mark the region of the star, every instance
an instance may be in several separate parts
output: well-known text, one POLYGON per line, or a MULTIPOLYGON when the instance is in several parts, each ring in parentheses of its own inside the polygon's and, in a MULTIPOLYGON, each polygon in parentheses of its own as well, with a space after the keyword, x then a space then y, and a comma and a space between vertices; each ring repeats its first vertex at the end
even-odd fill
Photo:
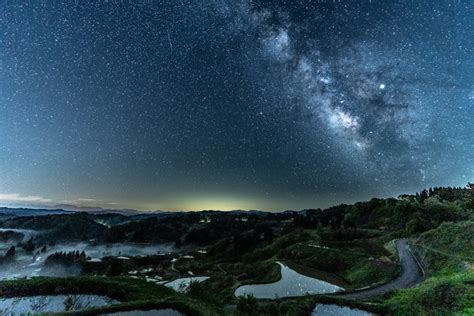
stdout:
POLYGON ((0 61, 2 72, 0 85, 0 198, 40 204, 57 204, 61 201, 79 201, 90 204, 100 201, 126 208, 192 210, 220 205, 227 208, 257 208, 271 210, 310 208, 418 191, 426 186, 462 186, 468 177, 474 178, 472 123, 474 117, 472 63, 473 42, 469 33, 473 26, 472 3, 415 2, 375 3, 367 6, 355 1, 288 1, 223 0, 206 2, 144 1, 140 6, 130 2, 79 1, 71 5, 61 2, 28 1, 19 5, 8 0, 2 6, 0 22, 0 61), (41 197, 27 202, 23 197, 41 197))

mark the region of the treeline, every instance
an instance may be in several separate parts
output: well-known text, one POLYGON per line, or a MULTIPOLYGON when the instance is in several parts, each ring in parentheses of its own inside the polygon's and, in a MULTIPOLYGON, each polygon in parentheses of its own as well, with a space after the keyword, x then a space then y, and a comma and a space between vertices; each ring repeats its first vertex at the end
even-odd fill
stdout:
POLYGON ((109 227, 97 223, 94 219, 94 215, 83 213, 76 213, 74 214, 67 214, 36 216, 30 216, 10 218, 0 222, 0 227, 16 228, 21 229, 38 230, 43 232, 34 237, 37 243, 47 244, 52 240, 57 242, 62 241, 82 241, 94 239, 102 239, 109 227))
POLYGON ((5 256, 0 256, 0 265, 2 264, 9 263, 10 263, 15 260, 14 259, 16 254, 16 250, 15 246, 11 246, 6 252, 4 255, 5 256))
POLYGON ((297 214, 293 220, 295 226, 306 228, 329 227, 335 231, 343 229, 347 231, 356 231, 358 227, 392 230, 404 230, 410 234, 419 233, 437 227, 441 222, 464 220, 472 217, 474 206, 474 194, 466 188, 431 188, 412 195, 402 195, 397 198, 379 199, 375 198, 365 202, 359 202, 352 205, 343 204, 325 209, 308 210, 303 214, 297 214))
MULTIPOLYGON (((112 226, 105 236, 105 242, 174 242, 178 245, 192 243, 190 244, 204 245, 211 244, 218 240, 225 238, 232 237, 246 231, 254 229, 261 221, 266 223, 276 220, 280 216, 277 214, 263 213, 259 215, 255 214, 228 214, 221 212, 210 215, 206 212, 189 214, 188 213, 178 214, 171 217, 158 218, 154 217, 137 221, 133 221, 120 225, 112 226)), ((288 220, 289 217, 286 215, 280 217, 288 220)), ((270 234, 267 228, 266 237, 270 234)))
POLYGON ((24 239, 24 233, 8 230, 5 231, 0 231, 0 242, 7 242, 9 241, 18 242, 24 239))
POLYGON ((48 256, 46 260, 45 261, 45 266, 60 265, 68 267, 75 265, 80 264, 86 261, 87 257, 84 251, 81 252, 77 251, 71 251, 69 252, 56 252, 48 256))
MULTIPOLYGON (((300 211, 287 211, 280 213, 254 212, 229 212, 207 211, 192 213, 173 213, 157 216, 149 215, 127 217, 120 215, 98 215, 82 213, 31 217, 19 217, 0 221, 1 226, 45 231, 32 239, 17 245, 29 252, 34 251, 37 245, 44 245, 52 242, 79 241, 116 243, 121 242, 155 243, 174 242, 179 246, 185 244, 209 245, 218 240, 236 237, 237 244, 241 244, 243 248, 255 238, 254 233, 269 240, 276 227, 280 228, 290 223, 295 227, 310 229, 321 227, 327 227, 334 231, 356 234, 358 228, 373 228, 385 230, 405 230, 410 233, 421 232, 434 227, 445 221, 454 221, 469 217, 474 207, 474 195, 472 190, 466 188, 444 187, 435 187, 410 195, 401 195, 397 198, 375 199, 350 205, 343 204, 323 209, 311 209, 300 211), (258 233, 261 223, 266 225, 263 235, 258 233)), ((22 236, 10 233, 0 234, 0 239, 16 239, 22 236)))
POLYGON ((443 201, 447 201, 452 202, 459 200, 460 201, 468 199, 472 199, 473 194, 470 190, 466 188, 456 187, 435 187, 433 188, 425 189, 419 192, 414 195, 409 195, 405 194, 399 196, 399 198, 410 199, 415 199, 420 202, 423 202, 430 197, 437 197, 443 201))
MULTIPOLYGON (((159 219, 155 217, 148 218, 136 221, 132 221, 124 224, 113 226, 107 231, 104 237, 104 241, 113 243, 116 242, 142 242, 146 243, 173 242, 179 239, 187 229, 186 221, 180 221, 175 218, 167 218, 159 219)), ((191 222, 188 218, 187 223, 191 222)), ((184 219, 181 215, 179 218, 184 219)))

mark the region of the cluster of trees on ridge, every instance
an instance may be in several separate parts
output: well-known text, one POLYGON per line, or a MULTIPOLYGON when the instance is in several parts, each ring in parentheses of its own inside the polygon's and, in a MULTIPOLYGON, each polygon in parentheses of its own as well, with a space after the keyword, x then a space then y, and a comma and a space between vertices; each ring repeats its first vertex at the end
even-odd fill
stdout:
POLYGON ((60 242, 65 241, 88 241, 112 243, 119 242, 138 242, 151 243, 176 242, 178 246, 185 244, 207 245, 223 238, 247 239, 263 238, 268 241, 272 239, 272 228, 291 225, 296 228, 313 229, 319 227, 327 227, 336 232, 356 233, 358 228, 370 228, 391 231, 404 231, 409 234, 419 233, 433 228, 446 221, 454 221, 469 218, 474 208, 474 192, 467 188, 449 188, 431 188, 412 195, 402 195, 397 198, 388 198, 384 199, 374 198, 369 201, 359 202, 352 205, 343 204, 323 209, 311 209, 300 211, 288 211, 280 213, 256 212, 225 213, 221 212, 176 213, 163 217, 153 216, 137 219, 114 214, 113 218, 114 224, 103 224, 108 219, 103 216, 81 213, 7 219, 0 223, 4 227, 47 230, 47 232, 19 245, 25 250, 34 251, 34 240, 39 244, 46 244, 52 240, 60 242))

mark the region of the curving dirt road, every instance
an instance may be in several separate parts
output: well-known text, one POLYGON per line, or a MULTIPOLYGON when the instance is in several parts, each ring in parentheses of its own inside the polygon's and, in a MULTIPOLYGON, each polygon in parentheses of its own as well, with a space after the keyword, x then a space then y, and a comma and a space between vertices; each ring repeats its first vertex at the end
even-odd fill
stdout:
POLYGON ((401 268, 401 274, 396 278, 389 282, 376 287, 359 290, 345 294, 337 294, 334 296, 350 299, 365 299, 384 294, 397 289, 410 287, 422 281, 423 277, 423 273, 414 256, 408 244, 408 239, 400 239, 396 241, 396 246, 400 260, 401 268))

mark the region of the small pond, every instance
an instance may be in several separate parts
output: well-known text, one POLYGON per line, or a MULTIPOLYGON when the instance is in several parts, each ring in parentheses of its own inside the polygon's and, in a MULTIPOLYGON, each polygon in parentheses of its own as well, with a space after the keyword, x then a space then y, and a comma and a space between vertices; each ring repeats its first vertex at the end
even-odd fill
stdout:
POLYGON ((185 316, 184 314, 173 309, 162 309, 156 310, 149 310, 145 311, 141 310, 137 310, 121 312, 106 314, 103 316, 136 316, 134 315, 141 316, 185 316))
POLYGON ((375 314, 373 314, 359 309, 351 308, 345 306, 341 306, 333 304, 318 304, 315 308, 311 314, 311 316, 371 316, 375 314))
POLYGON ((166 286, 172 288, 176 291, 183 292, 185 292, 191 283, 192 282, 202 282, 210 278, 207 276, 195 276, 197 277, 192 277, 180 278, 170 282, 163 284, 166 286))
POLYGON ((336 285, 314 278, 302 275, 279 262, 277 262, 281 268, 281 278, 278 282, 263 284, 249 284, 238 287, 235 291, 235 296, 243 296, 251 294, 257 298, 267 298, 271 299, 276 298, 296 296, 303 296, 307 294, 333 293, 344 289, 336 285))
POLYGON ((101 307, 119 303, 119 302, 104 296, 92 295, 48 295, 46 296, 32 296, 9 298, 0 298, 0 315, 17 315, 28 314, 51 313, 55 313, 69 311, 74 311, 96 307, 101 307))

